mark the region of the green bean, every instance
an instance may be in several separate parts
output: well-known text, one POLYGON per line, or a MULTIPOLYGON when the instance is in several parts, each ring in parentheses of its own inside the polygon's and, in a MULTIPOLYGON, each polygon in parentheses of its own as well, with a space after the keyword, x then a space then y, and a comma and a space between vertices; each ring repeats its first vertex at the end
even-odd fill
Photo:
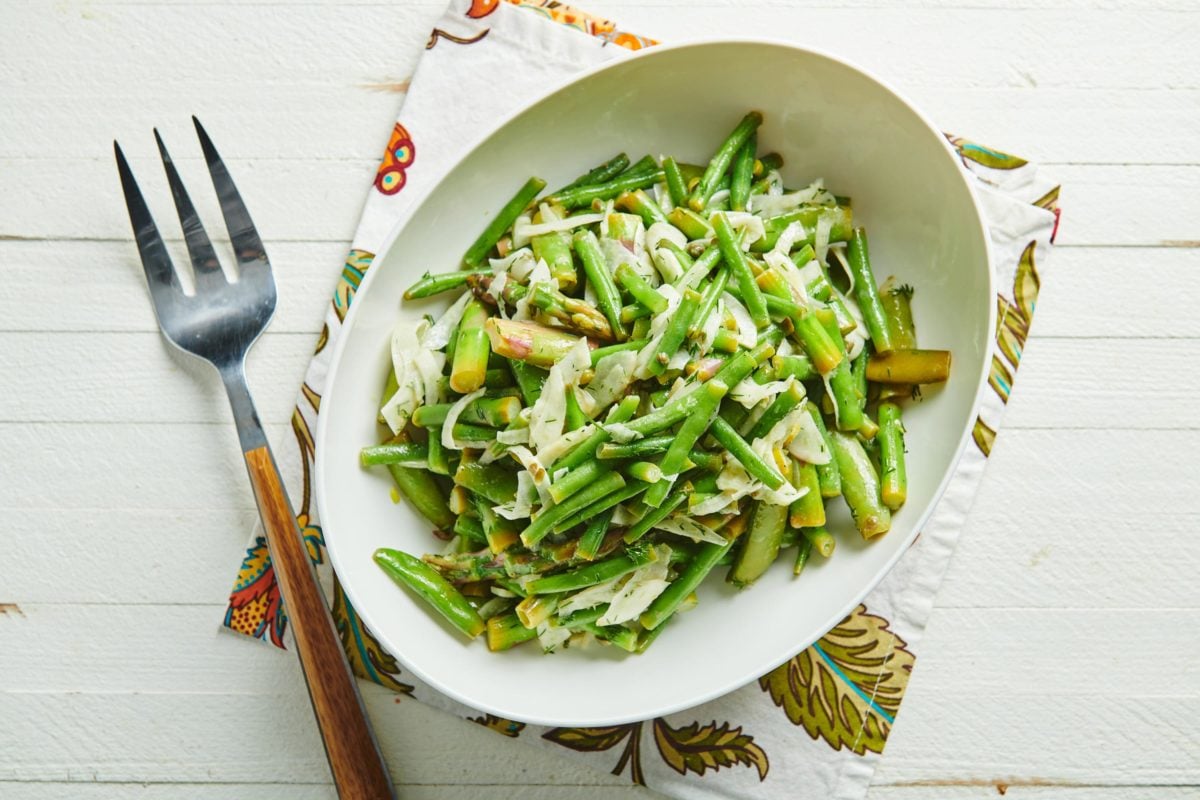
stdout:
POLYGON ((667 308, 668 302, 666 298, 658 292, 643 278, 639 275, 629 263, 623 262, 615 269, 615 276, 618 283, 638 302, 645 306, 654 314, 662 313, 667 308))
POLYGON ((663 179, 662 169, 654 169, 650 171, 638 173, 631 171, 627 174, 601 183, 582 185, 558 192, 548 198, 549 202, 555 202, 569 209, 589 205, 596 200, 605 200, 617 197, 624 192, 649 187, 663 179))
POLYGON ((612 354, 625 351, 638 351, 649 342, 645 339, 631 339, 627 341, 594 349, 591 353, 591 361, 593 368, 605 357, 612 354))
POLYGON ((575 512, 568 517, 554 524, 554 533, 562 533, 588 521, 601 513, 605 512, 645 491, 651 485, 638 480, 632 480, 624 486, 607 494, 575 512))
POLYGON ((762 124, 763 118, 761 112, 753 111, 746 115, 730 134, 714 155, 699 182, 689 197, 688 201, 691 208, 696 211, 701 211, 706 207, 718 183, 725 174, 737 152, 758 128, 762 124))
POLYGON ((683 233, 690 240, 700 240, 707 239, 713 236, 713 229, 706 219, 690 209, 680 206, 671 211, 668 215, 668 221, 683 233))
POLYGON ((546 185, 545 181, 532 176, 506 204, 480 235, 464 255, 463 261, 470 267, 478 267, 500 239, 512 226, 518 217, 546 185))
POLYGON ((915 324, 912 316, 911 301, 913 290, 911 286, 897 285, 894 277, 889 277, 880 289, 880 297, 889 326, 889 330, 896 350, 911 350, 917 347, 915 324))
MULTIPOLYGON (((516 522, 501 517, 493 511, 492 503, 482 496, 470 493, 476 511, 479 517, 487 544, 492 553, 500 554, 519 541, 519 534, 516 528, 516 522)), ((455 487, 460 489, 464 487, 455 487)))
POLYGON ((578 342, 580 337, 535 323, 490 317, 486 323, 486 331, 491 343, 492 350, 497 354, 509 359, 524 361, 535 366, 549 368, 566 354, 578 342))
POLYGON ((774 249, 780 236, 792 223, 799 222, 804 226, 806 235, 804 239, 797 240, 795 245, 814 244, 816 226, 823 217, 831 224, 829 242, 848 241, 852 232, 852 213, 850 208, 822 206, 808 206, 763 220, 765 232, 763 237, 752 243, 750 249, 754 252, 767 252, 774 249))
POLYGON ((678 284, 698 260, 704 262, 705 266, 709 269, 719 261, 719 253, 715 247, 711 247, 702 254, 699 259, 694 259, 685 249, 669 239, 662 239, 658 246, 666 249, 674 255, 683 271, 673 284, 678 284))
POLYGON ((556 523, 567 518, 582 508, 625 485, 625 480, 619 473, 609 472, 586 488, 570 496, 562 503, 542 510, 521 535, 522 542, 528 547, 532 547, 548 534, 556 523))
POLYGON ((396 442, 364 447, 360 452, 360 461, 363 467, 379 465, 396 465, 404 467, 419 467, 425 465, 428 457, 428 449, 427 445, 408 442, 396 442))
POLYGON ((456 517, 450 512, 447 503, 432 474, 424 469, 409 468, 390 463, 387 467, 399 492, 418 512, 432 523, 436 529, 447 531, 451 529, 456 517))
POLYGON ((668 435, 645 438, 625 443, 607 443, 600 445, 596 452, 596 458, 603 460, 637 458, 641 458, 666 452, 675 437, 668 435))
MULTIPOLYGON (((562 503, 565 499, 589 486, 597 479, 611 472, 611 468, 597 460, 588 460, 570 471, 560 479, 552 483, 549 489, 549 494, 556 504, 562 503)), ((561 468, 556 465, 555 470, 561 468)))
MULTIPOLYGON (((661 460, 660 466, 665 476, 675 476, 682 472, 688 460, 688 455, 712 422, 721 400, 727 392, 729 387, 721 381, 714 379, 702 386, 699 398, 695 406, 683 423, 669 448, 661 460)), ((659 507, 670 491, 674 480, 674 477, 665 477, 650 488, 643 499, 646 504, 652 507, 659 507)))
POLYGON ((783 486, 785 479, 774 467, 761 458, 727 421, 718 417, 713 422, 710 430, 717 440, 733 457, 739 461, 750 475, 765 484, 772 490, 776 490, 783 486))
POLYGON ((713 350, 725 353, 736 353, 740 345, 737 334, 725 328, 719 328, 713 340, 713 350))
POLYGON ((515 609, 516 616, 526 628, 535 629, 541 624, 549 619, 557 607, 559 600, 559 595, 530 595, 519 602, 515 609))
POLYGON ((482 275, 489 276, 493 274, 491 269, 480 269, 469 272, 464 271, 436 274, 425 273, 420 279, 406 290, 403 295, 405 300, 422 299, 465 286, 470 275, 482 275))
POLYGON ((896 384, 922 384, 942 382, 948 379, 951 365, 951 352, 944 350, 894 350, 888 353, 878 353, 872 354, 866 368, 866 376, 868 380, 879 383, 896 384))
POLYGON ((683 343, 691 320, 701 299, 701 295, 689 289, 684 291, 682 300, 672 315, 655 352, 649 361, 647 369, 651 375, 663 375, 671 358, 683 343))
POLYGON ((632 653, 637 650, 638 642, 638 636, 637 632, 622 625, 615 625, 603 626, 593 623, 584 623, 581 628, 591 633, 599 640, 610 643, 626 652, 632 653))
POLYGON ((510 359, 508 363, 513 377, 518 385, 526 407, 532 407, 540 397, 544 383, 548 375, 548 371, 522 360, 510 359))
POLYGON ((701 300, 688 331, 689 338, 700 339, 704 336, 704 328, 710 315, 714 312, 721 297, 726 290, 729 279, 729 269, 722 266, 704 289, 701 300))
POLYGON ((688 454, 688 459, 694 467, 709 471, 719 471, 724 465, 724 460, 719 454, 711 453, 702 450, 694 449, 688 454))
POLYGON ((465 456, 460 462, 454 476, 455 483, 490 500, 495 504, 507 504, 515 498, 517 486, 516 474, 498 463, 484 464, 465 456))
POLYGON ((772 171, 775 171, 781 168, 784 162, 782 156, 778 153, 773 152, 756 159, 753 165, 753 177, 760 177, 772 171))
MULTIPOLYGON (((484 388, 491 390, 510 388, 513 383, 511 375, 507 369, 499 369, 490 368, 485 371, 484 388)), ((453 392, 449 376, 444 375, 438 378, 438 390, 442 395, 453 392)))
POLYGON ((621 468, 623 473, 633 479, 647 483, 656 483, 662 480, 663 474, 659 465, 650 462, 642 461, 637 461, 626 465, 621 468))
POLYGON ((753 273, 740 245, 740 237, 736 237, 724 213, 719 213, 713 216, 713 224, 722 257, 738 287, 745 305, 757 327, 761 329, 769 324, 770 320, 765 301, 757 284, 753 273))
POLYGON ((734 539, 730 538, 719 544, 710 542, 702 544, 690 562, 681 570, 679 574, 639 617, 639 621, 643 628, 652 631, 668 620, 680 607, 687 597, 693 593, 722 558, 727 554, 734 543, 734 539))
POLYGON ((590 518, 583 534, 578 543, 575 554, 577 558, 590 561, 595 558, 602 544, 611 524, 616 509, 613 505, 608 510, 590 518))
MULTIPOLYGON (((517 417, 523 406, 517 397, 506 396, 504 397, 481 397, 468 404, 458 418, 461 422, 498 428, 508 425, 517 417)), ((412 416, 412 423, 419 427, 432 427, 441 425, 446 419, 452 403, 419 406, 412 416)))
POLYGON ((792 483, 795 488, 808 490, 805 494, 790 505, 789 512, 789 524, 795 528, 810 527, 824 525, 826 520, 826 512, 824 507, 816 465, 793 460, 792 469, 792 483))
POLYGON ((798 577, 803 571, 812 551, 812 544, 805 538, 801 538, 797 543, 798 549, 793 568, 793 575, 798 577))
POLYGON ((800 381, 805 381, 819 377, 810 359, 805 354, 792 354, 794 355, 782 356, 776 355, 772 360, 776 379, 784 379, 792 377, 800 381))
POLYGON ((687 191, 684 177, 675 159, 667 157, 663 159, 662 165, 669 195, 674 206, 683 206, 687 199, 687 191))
POLYGON ((630 166, 616 177, 626 177, 645 174, 659 169, 658 164, 651 155, 647 154, 630 166))
POLYGON ((394 582, 412 591, 468 637, 473 638, 483 632, 485 625, 484 621, 461 593, 433 568, 419 559, 401 551, 381 547, 374 554, 374 560, 394 582))
POLYGON ((868 241, 865 231, 862 227, 855 229, 846 253, 849 270, 854 279, 854 292, 868 332, 877 353, 886 353, 895 349, 890 326, 870 264, 868 241))
POLYGON ((833 455, 837 462, 842 482, 842 493, 854 519, 856 526, 865 539, 870 539, 887 531, 890 527, 891 515, 888 508, 882 503, 878 476, 862 445, 856 437, 840 432, 830 432, 833 455))
MULTIPOLYGON (((841 481, 837 463, 832 457, 828 463, 815 465, 818 477, 821 495, 824 498, 836 497, 841 494, 841 481)), ((823 418, 815 402, 808 402, 806 406, 826 444, 826 448, 832 453, 832 447, 829 439, 830 435, 823 418)))
POLYGON ((487 307, 480 301, 474 298, 467 303, 457 334, 450 378, 451 389, 461 394, 466 394, 482 387, 486 377, 488 356, 490 352, 489 341, 485 326, 489 318, 487 307))
POLYGON ((464 538, 469 540, 478 547, 482 547, 487 545, 487 541, 481 521, 477 518, 465 514, 461 514, 457 517, 453 529, 454 533, 464 538))
MULTIPOLYGON (((620 313, 620 318, 623 323, 632 323, 639 319, 650 317, 652 314, 651 310, 639 302, 634 302, 623 306, 620 313)), ((632 348, 623 348, 627 350, 632 348)))
POLYGON ((620 209, 639 215, 647 227, 658 222, 666 223, 668 220, 666 215, 655 201, 642 188, 633 191, 623 193, 616 199, 615 206, 620 209))
POLYGON ((756 161, 755 154, 757 147, 757 135, 753 132, 743 145, 737 152, 732 165, 730 192, 730 206, 732 210, 741 212, 746 210, 756 161))
POLYGON ((639 540, 648 532, 661 522, 687 498, 688 494, 682 491, 675 491, 666 498, 657 508, 653 507, 649 508, 642 518, 628 528, 622 540, 627 544, 631 544, 639 540))
POLYGON ((536 579, 528 582, 526 587, 530 594, 536 595, 572 591, 585 588, 620 577, 656 560, 657 556, 653 548, 627 548, 625 555, 618 556, 599 562, 588 564, 567 572, 536 579))
POLYGON ((836 540, 828 531, 825 527, 821 526, 802 528, 801 533, 814 551, 818 552, 821 556, 827 558, 831 556, 835 548, 836 540))
POLYGON ((777 558, 787 521, 788 507, 759 502, 755 507, 746 539, 729 574, 728 580, 740 588, 744 588, 758 579, 777 558))
POLYGON ((779 393, 750 431, 747 438, 752 441, 757 438, 766 436, 775 425, 795 409, 805 398, 805 390, 798 384, 793 384, 785 390, 779 393))
MULTIPOLYGON (((693 391, 671 400, 662 408, 631 421, 627 424, 628 428, 638 434, 645 436, 660 432, 688 416, 700 399, 699 391, 693 391)), ((760 364, 773 354, 774 348, 768 344, 761 344, 752 351, 741 351, 733 355, 710 380, 718 380, 728 386, 735 386, 746 377, 760 364)))
MULTIPOLYGON (((593 458, 598 448, 610 439, 608 432, 602 427, 598 427, 595 431, 554 463, 555 470, 564 469, 573 470, 593 458)), ((624 423, 630 420, 636 414, 640 399, 635 395, 629 395, 623 399, 611 409, 604 424, 624 423)))
POLYGON ((575 234, 574 239, 575 248, 581 259, 586 277, 596 294, 598 306, 604 314, 617 338, 622 339, 628 338, 620 319, 621 300, 596 236, 589 231, 582 231, 575 234))
POLYGON ((545 261, 550 271, 551 276, 557 280, 560 289, 570 291, 576 286, 578 278, 575 268, 571 247, 571 234, 565 231, 553 231, 548 233, 532 237, 530 242, 534 258, 545 261))
POLYGON ((448 454, 441 441, 441 435, 442 427, 439 425, 430 429, 429 434, 427 456, 427 469, 431 472, 442 475, 451 475, 451 468, 448 454))
POLYGON ((464 423, 456 423, 453 427, 452 435, 455 440, 461 442, 470 442, 474 443, 494 441, 496 436, 496 430, 492 428, 464 423))
POLYGON ((886 506, 894 512, 906 502, 906 472, 904 438, 904 431, 900 407, 891 400, 879 403, 878 412, 880 430, 879 435, 881 470, 881 498, 886 506))
POLYGON ((857 431, 864 424, 863 404, 864 398, 859 396, 857 383, 852 371, 851 363, 845 355, 844 344, 833 313, 825 308, 814 313, 824 327, 830 338, 837 345, 842 356, 837 366, 828 376, 828 386, 835 408, 835 419, 838 430, 857 431))
POLYGON ((622 151, 609 160, 593 168, 559 190, 559 192, 579 186, 601 183, 616 177, 626 170, 630 165, 629 157, 622 151))
POLYGON ((506 614, 488 619, 486 624, 488 649, 493 652, 503 651, 537 637, 537 630, 524 627, 514 611, 506 614))

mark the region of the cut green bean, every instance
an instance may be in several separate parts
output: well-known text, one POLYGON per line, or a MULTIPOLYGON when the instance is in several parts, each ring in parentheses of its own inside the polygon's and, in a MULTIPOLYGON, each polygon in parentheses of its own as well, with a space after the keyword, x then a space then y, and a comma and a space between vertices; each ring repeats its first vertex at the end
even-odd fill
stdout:
POLYGON ((943 382, 949 378, 951 359, 951 352, 944 350, 894 350, 886 354, 876 353, 871 356, 866 369, 866 378, 874 382, 892 384, 923 384, 943 382))
POLYGON ((714 379, 703 385, 695 408, 690 412, 661 461, 660 465, 664 478, 649 489, 643 500, 648 506, 659 507, 671 489, 675 476, 682 472, 688 460, 688 455, 712 422, 721 400, 727 392, 729 387, 721 381, 714 379))
POLYGON ((757 147, 757 136, 753 132, 736 154, 732 166, 729 203, 732 210, 740 212, 746 210, 756 161, 755 154, 757 147))
POLYGON ((865 399, 859 395, 857 384, 850 361, 845 355, 844 345, 834 314, 825 308, 814 313, 830 337, 837 345, 842 356, 837 366, 828 376, 827 381, 835 409, 835 417, 837 429, 847 431, 857 431, 864 423, 863 403, 865 399))
MULTIPOLYGON (((571 470, 560 479, 552 483, 549 489, 549 494, 556 504, 561 503, 570 496, 589 486, 596 480, 611 472, 611 468, 597 460, 589 460, 571 470)), ((561 467, 556 465, 556 471, 561 467)))
POLYGON ((627 191, 646 188, 662 180, 663 173, 660 168, 638 173, 633 172, 602 183, 583 185, 561 191, 547 198, 551 202, 555 202, 569 209, 590 205, 593 201, 612 199, 627 191))
POLYGON ((687 199, 687 191, 685 178, 677 163, 672 157, 663 158, 662 166, 669 195, 674 206, 684 206, 687 199))
POLYGON ((846 253, 848 267, 854 279, 854 293, 876 353, 886 353, 895 349, 889 322, 870 263, 868 243, 865 229, 857 227, 854 231, 846 253))
POLYGON ((546 185, 545 181, 532 176, 505 205, 467 251, 463 260, 469 267, 478 267, 503 235, 510 229, 517 218, 530 204, 546 185))
POLYGON ((616 199, 615 207, 639 215, 647 227, 658 222, 664 223, 668 221, 666 215, 656 202, 642 188, 633 191, 623 193, 616 199))
POLYGON ((715 276, 704 289, 700 302, 688 332, 690 338, 698 340, 704 336, 704 329, 708 319, 715 310, 719 301, 726 290, 729 279, 729 270, 723 266, 717 272, 715 276))
POLYGON ((471 275, 492 276, 492 269, 479 269, 471 271, 460 271, 448 273, 434 274, 426 273, 415 283, 404 292, 404 299, 408 300, 421 299, 464 287, 471 275))
POLYGON ((609 530, 616 508, 614 506, 588 520, 586 528, 577 546, 575 554, 577 558, 590 561, 595 558, 609 530))
POLYGON ((653 548, 629 548, 626 554, 583 566, 571 571, 529 581, 526 587, 531 595, 557 593, 582 589, 620 577, 656 560, 657 556, 653 548))
POLYGON ((425 465, 428 457, 428 445, 408 442, 402 443, 390 443, 370 446, 362 448, 360 452, 360 462, 364 467, 380 465, 396 465, 404 467, 419 467, 425 465))
POLYGON ((427 454, 427 467, 431 473, 443 475, 451 475, 451 468, 448 454, 441 441, 442 426, 430 427, 427 454))
POLYGON ((609 472, 586 488, 570 496, 562 503, 542 510, 521 535, 522 542, 528 547, 533 547, 550 532, 556 523, 565 519, 586 506, 625 485, 625 480, 619 473, 609 472))
POLYGON ((486 625, 487 634, 486 638, 488 649, 493 652, 503 651, 528 641, 537 637, 537 630, 526 628, 514 612, 488 618, 486 625))
POLYGON ((728 539, 723 543, 703 543, 686 567, 679 574, 639 617, 639 622, 645 629, 653 631, 669 619, 679 608, 686 598, 693 593, 717 564, 729 551, 734 543, 734 539, 728 539))
POLYGON ((626 485, 598 499, 578 510, 571 515, 555 524, 553 529, 555 533, 561 533, 571 529, 616 506, 633 498, 645 491, 651 484, 636 480, 630 480, 626 485))
POLYGON ((432 523, 437 530, 448 531, 453 527, 455 516, 449 509, 447 503, 432 474, 425 469, 409 468, 390 463, 387 468, 392 476, 398 491, 418 512, 432 523))
POLYGON ((695 188, 689 196, 688 203, 693 210, 700 211, 706 207, 719 182, 724 176, 736 154, 762 123, 763 117, 760 112, 754 111, 747 114, 734 129, 713 156, 695 188))
POLYGON ((637 541, 661 522, 687 498, 687 494, 682 491, 676 491, 669 495, 659 506, 648 509, 642 518, 629 527, 624 535, 623 539, 626 544, 631 544, 637 541))
POLYGON ((710 429, 714 437, 734 458, 738 460, 751 476, 762 482, 772 490, 776 490, 783 486, 785 479, 774 467, 762 459, 728 422, 718 416, 713 422, 710 429))
POLYGON ((830 433, 833 455, 837 462, 842 482, 842 494, 851 512, 856 526, 865 539, 871 539, 890 530, 891 512, 882 502, 878 475, 862 445, 856 437, 835 431, 830 433))
POLYGON ((532 237, 530 242, 535 259, 543 260, 547 264, 551 275, 557 282, 560 289, 570 291, 576 286, 578 278, 575 268, 571 245, 571 234, 565 231, 555 231, 532 237))
POLYGON ((620 339, 627 338, 620 317, 621 304, 620 295, 614 282, 595 234, 589 231, 582 231, 574 235, 575 248, 583 264, 585 275, 596 294, 598 306, 604 314, 616 336, 620 339))
POLYGON ((801 532, 805 539, 810 545, 813 551, 819 553, 822 557, 827 558, 831 556, 835 549, 836 541, 826 528, 822 526, 807 528, 802 528, 801 532))
MULTIPOLYGON (((822 498, 831 498, 841 495, 841 480, 836 460, 831 457, 829 463, 815 465, 818 476, 821 494, 822 498)), ((828 450, 832 452, 828 430, 817 404, 810 401, 806 406, 825 442, 828 450)))
POLYGON ((668 303, 667 299, 653 288, 644 278, 639 275, 629 263, 623 262, 617 268, 615 272, 616 280, 636 301, 644 306, 654 314, 662 313, 667 307, 668 303))
POLYGON ((713 226, 722 257, 739 289, 741 297, 757 327, 762 330, 771 322, 767 309, 766 304, 750 266, 741 248, 740 238, 735 235, 724 213, 716 213, 713 218, 713 226))
POLYGON ((811 543, 805 538, 801 538, 797 543, 797 552, 793 567, 793 575, 798 577, 803 571, 809 559, 812 549, 811 543))
POLYGON ((647 369, 651 375, 662 375, 666 370, 671 358, 681 346, 687 334, 688 328, 701 299, 699 294, 689 289, 684 292, 683 297, 671 318, 655 352, 647 365, 647 369))
POLYGON ((904 432, 900 407, 894 402, 886 401, 880 403, 878 408, 881 473, 881 498, 886 506, 894 512, 906 502, 906 474, 904 432))
POLYGON ((482 387, 485 381, 490 351, 489 340, 486 327, 489 317, 486 306, 476 298, 467 303, 456 337, 456 343, 450 376, 450 384, 453 390, 461 394, 466 394, 482 387))
POLYGON ((559 190, 559 192, 580 186, 606 182, 616 177, 630 167, 629 158, 623 151, 609 160, 593 168, 559 190))
POLYGON ((792 466, 792 482, 794 487, 806 491, 804 495, 793 502, 789 508, 789 524, 796 528, 810 527, 824 525, 826 520, 826 513, 823 502, 817 465, 795 461, 792 466))

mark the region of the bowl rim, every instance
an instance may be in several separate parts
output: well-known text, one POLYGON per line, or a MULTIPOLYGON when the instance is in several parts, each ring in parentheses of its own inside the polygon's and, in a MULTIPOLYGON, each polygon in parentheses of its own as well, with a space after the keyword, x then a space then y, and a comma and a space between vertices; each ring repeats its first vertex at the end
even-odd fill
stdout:
MULTIPOLYGON (((825 620, 814 638, 789 646, 786 654, 769 665, 757 667, 695 697, 629 715, 598 716, 580 721, 527 713, 463 694, 412 663, 373 620, 376 615, 360 606, 354 587, 344 582, 342 588, 361 619, 394 657, 412 674, 438 692, 470 708, 520 722, 555 727, 620 725, 690 709, 735 691, 794 657, 838 624, 873 591, 910 548, 941 501, 962 460, 987 387, 993 341, 989 333, 966 424, 940 482, 902 544, 844 606, 825 620)), ((751 45, 784 48, 831 61, 874 82, 901 102, 941 144, 944 155, 952 160, 956 174, 970 197, 987 265, 987 297, 996 296, 996 276, 993 267, 993 248, 979 197, 967 173, 942 131, 904 94, 870 70, 826 50, 771 37, 696 37, 667 44, 660 44, 598 64, 574 74, 514 109, 473 140, 432 185, 416 195, 404 218, 391 229, 374 259, 382 263, 417 213, 453 172, 489 139, 520 116, 552 96, 599 73, 636 59, 655 58, 658 54, 680 50, 735 45, 751 45)), ((326 524, 326 468, 323 454, 331 413, 318 414, 314 443, 313 491, 331 565, 336 574, 342 565, 326 524)), ((322 403, 328 406, 359 303, 351 302, 341 327, 328 365, 322 403)), ((368 290, 379 270, 367 270, 355 296, 368 290)), ((986 331, 995 331, 996 303, 989 301, 986 331)))

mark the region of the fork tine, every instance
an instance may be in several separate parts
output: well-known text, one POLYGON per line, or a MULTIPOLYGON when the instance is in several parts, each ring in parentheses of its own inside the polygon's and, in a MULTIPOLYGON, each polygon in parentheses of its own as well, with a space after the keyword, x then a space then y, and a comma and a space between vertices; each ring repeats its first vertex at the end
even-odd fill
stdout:
POLYGON ((198 119, 193 115, 193 120, 219 200, 223 216, 243 275, 248 275, 251 270, 269 270, 269 264, 264 247, 245 205, 224 163, 210 138, 198 119))
POLYGON ((164 244, 125 156, 118 143, 114 140, 114 151, 129 215, 156 312, 178 296, 183 296, 182 288, 164 244))
POLYGON ((167 176, 193 268, 198 292, 213 288, 226 282, 214 249, 162 138, 156 128, 154 135, 167 176))

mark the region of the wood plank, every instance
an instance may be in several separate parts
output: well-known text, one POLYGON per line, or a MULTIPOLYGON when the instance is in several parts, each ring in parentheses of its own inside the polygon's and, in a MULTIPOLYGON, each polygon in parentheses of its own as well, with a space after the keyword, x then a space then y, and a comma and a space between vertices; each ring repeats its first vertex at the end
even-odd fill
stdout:
MULTIPOLYGON (((0 766, 0 780, 68 780, 82 771, 92 779, 107 782, 281 781, 315 783, 325 780, 325 767, 302 688, 297 684, 290 695, 115 693, 0 693, 0 715, 17 723, 0 732, 6 758, 0 766), (96 736, 98 730, 121 731, 119 736, 96 736)), ((1199 697, 1023 694, 981 697, 940 692, 917 672, 877 777, 880 783, 978 780, 980 776, 1002 776, 1015 783, 1037 781, 1116 785, 1145 784, 1189 785, 1200 767, 1191 721, 1200 710, 1199 697), (1082 730, 1089 730, 1089 745, 1064 752, 1061 744, 1082 730)), ((450 724, 439 712, 415 702, 399 702, 366 686, 367 701, 385 752, 402 753, 405 779, 417 783, 525 785, 532 775, 552 774, 564 784, 616 785, 624 780, 578 764, 557 753, 527 748, 516 750, 492 733, 466 722, 450 724), (471 752, 471 759, 445 758, 447 752, 471 752)))
MULTIPOLYGON (((267 645, 258 645, 217 629, 224 605, 90 605, 21 603, 19 613, 0 614, 0 633, 7 645, 0 653, 0 673, 5 676, 3 691, 15 693, 237 693, 261 695, 289 694, 302 680, 297 658, 267 645), (92 642, 84 652, 68 644, 88 640, 97 629, 114 633, 109 639, 92 642), (197 654, 181 660, 180 653, 197 654)), ((1037 608, 935 608, 926 637, 935 646, 920 652, 921 681, 943 693, 985 697, 1030 694, 1030 674, 1039 676, 1035 693, 1061 696, 1124 696, 1136 685, 1136 694, 1158 694, 1156 687, 1174 687, 1178 696, 1200 696, 1200 669, 1188 659, 1178 657, 1180 641, 1158 632, 1195 630, 1200 624, 1200 606, 1186 609, 1142 608, 1057 609, 1037 608), (1090 670, 1084 682, 1077 671, 1062 668, 1065 652, 1078 664, 1103 664, 1105 668, 1090 670)))

